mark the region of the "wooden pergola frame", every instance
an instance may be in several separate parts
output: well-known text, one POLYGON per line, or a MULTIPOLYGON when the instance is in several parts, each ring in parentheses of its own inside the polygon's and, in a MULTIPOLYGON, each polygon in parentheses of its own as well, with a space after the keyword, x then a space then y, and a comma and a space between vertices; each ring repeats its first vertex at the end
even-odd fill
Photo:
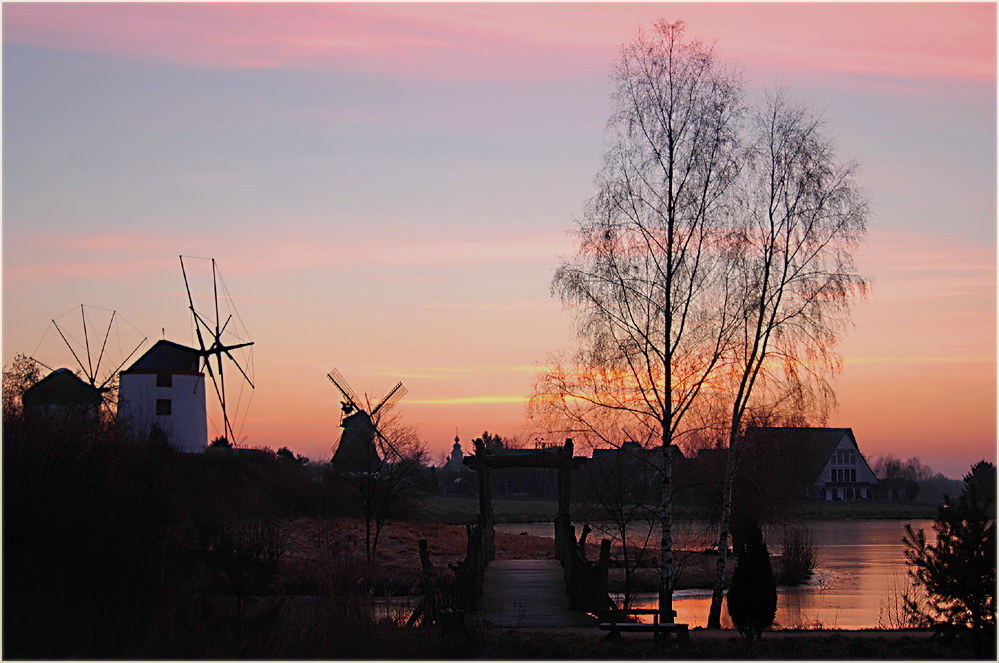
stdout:
POLYGON ((493 454, 485 448, 484 442, 480 439, 474 442, 475 454, 462 460, 465 465, 476 471, 479 491, 479 524, 483 533, 483 551, 487 560, 492 560, 495 556, 494 527, 491 475, 493 470, 513 468, 537 468, 557 470, 557 482, 558 508, 555 524, 556 555, 561 561, 566 547, 576 545, 570 517, 571 497, 571 472, 589 459, 581 456, 573 456, 574 445, 572 439, 566 439, 564 447, 524 454, 493 454))

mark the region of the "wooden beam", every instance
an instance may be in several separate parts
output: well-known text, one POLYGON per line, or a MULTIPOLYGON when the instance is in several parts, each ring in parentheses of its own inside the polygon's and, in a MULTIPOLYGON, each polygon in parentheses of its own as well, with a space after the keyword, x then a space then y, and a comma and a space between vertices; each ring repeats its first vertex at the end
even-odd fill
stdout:
POLYGON ((463 458, 463 463, 473 469, 484 467, 491 469, 520 468, 528 467, 557 469, 567 464, 576 469, 590 459, 586 457, 578 456, 572 458, 567 461, 564 457, 553 452, 539 452, 530 454, 512 454, 488 455, 483 458, 475 455, 463 458))

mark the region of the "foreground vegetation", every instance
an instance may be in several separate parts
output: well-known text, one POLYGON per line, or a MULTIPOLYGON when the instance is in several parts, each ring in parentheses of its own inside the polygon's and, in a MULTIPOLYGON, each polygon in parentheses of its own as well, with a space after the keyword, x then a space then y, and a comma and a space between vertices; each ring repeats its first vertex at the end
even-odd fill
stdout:
MULTIPOLYGON (((529 658, 738 658, 742 655, 788 657, 815 651, 778 633, 766 633, 755 652, 741 652, 741 641, 694 631, 690 649, 664 649, 639 637, 612 644, 596 629, 579 634, 489 631, 472 624, 456 637, 443 638, 439 628, 404 628, 405 610, 388 615, 375 609, 375 597, 419 594, 421 573, 416 541, 428 538, 432 563, 443 570, 464 556, 464 524, 475 519, 476 499, 430 497, 385 526, 374 560, 366 560, 364 518, 336 478, 287 454, 220 449, 193 456, 176 454, 161 439, 141 440, 86 426, 37 428, 9 419, 3 430, 4 586, 3 657, 8 658, 529 658), (456 524, 429 521, 435 513, 456 524)), ((882 645, 880 640, 817 640, 819 647, 848 647, 853 657, 945 657, 961 649, 936 649, 935 641, 909 634, 903 644, 882 645)), ((552 539, 517 533, 497 533, 497 557, 554 557, 552 539)), ((501 518, 526 521, 548 520, 554 502, 510 500, 496 504, 501 518)), ((684 564, 683 582, 706 582, 711 573, 710 555, 692 552, 684 564)))
MULTIPOLYGON (((420 596, 423 576, 417 541, 428 539, 431 563, 444 572, 465 557, 465 525, 476 521, 479 501, 473 496, 441 497, 433 470, 425 468, 405 477, 406 492, 390 502, 325 465, 314 465, 288 451, 212 448, 198 455, 177 454, 160 434, 138 439, 99 419, 43 420, 5 412, 3 433, 4 611, 4 658, 519 658, 606 658, 629 657, 740 658, 741 641, 696 630, 689 649, 666 649, 639 637, 611 644, 595 629, 578 634, 489 631, 471 621, 463 632, 443 638, 439 628, 405 628, 411 610, 384 611, 383 598, 420 596), (369 513, 379 518, 373 540, 369 513)), ((497 558, 554 558, 553 539, 514 530, 495 534, 497 558)), ((677 588, 711 587, 715 555, 709 550, 676 550, 677 588)), ((509 499, 494 502, 497 523, 552 522, 557 506, 553 500, 509 499)), ((909 639, 888 650, 869 637, 854 646, 857 656, 885 657, 911 650, 933 657, 933 642, 909 632, 909 639)), ((752 655, 793 656, 797 645, 783 633, 768 633, 752 655)), ((654 590, 659 574, 651 563, 630 568, 631 591, 654 590)), ((831 505, 842 512, 851 507, 869 517, 900 517, 895 505, 831 505)), ((579 522, 607 517, 594 502, 580 501, 573 516, 579 522)), ((677 516, 710 519, 707 506, 682 504, 677 516)), ((625 591, 625 567, 610 572, 610 591, 625 591)), ((788 573, 786 559, 781 559, 774 572, 788 573)), ((649 560, 659 559, 654 546, 645 551, 649 560)))

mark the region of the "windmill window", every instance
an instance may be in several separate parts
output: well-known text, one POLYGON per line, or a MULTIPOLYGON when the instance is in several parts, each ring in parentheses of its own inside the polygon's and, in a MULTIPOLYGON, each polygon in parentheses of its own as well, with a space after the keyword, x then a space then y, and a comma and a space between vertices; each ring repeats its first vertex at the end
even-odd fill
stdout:
POLYGON ((171 415, 172 411, 172 401, 169 399, 156 399, 156 415, 171 415))
POLYGON ((156 373, 156 387, 172 387, 172 373, 156 373))

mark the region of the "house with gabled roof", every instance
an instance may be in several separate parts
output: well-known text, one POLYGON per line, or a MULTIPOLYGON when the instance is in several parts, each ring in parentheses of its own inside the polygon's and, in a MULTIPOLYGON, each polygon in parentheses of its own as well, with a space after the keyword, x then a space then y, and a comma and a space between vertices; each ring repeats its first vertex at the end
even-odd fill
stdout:
POLYGON ((139 435, 148 435, 157 429, 165 433, 171 446, 182 452, 202 452, 208 447, 205 378, 200 369, 201 355, 198 350, 166 340, 160 340, 129 367, 120 373, 118 419, 139 435))
POLYGON ((842 501, 869 500, 874 498, 878 480, 860 451, 852 428, 825 428, 795 427, 763 428, 748 428, 742 444, 749 471, 767 475, 770 481, 784 490, 797 491, 801 497, 822 501, 842 501))

